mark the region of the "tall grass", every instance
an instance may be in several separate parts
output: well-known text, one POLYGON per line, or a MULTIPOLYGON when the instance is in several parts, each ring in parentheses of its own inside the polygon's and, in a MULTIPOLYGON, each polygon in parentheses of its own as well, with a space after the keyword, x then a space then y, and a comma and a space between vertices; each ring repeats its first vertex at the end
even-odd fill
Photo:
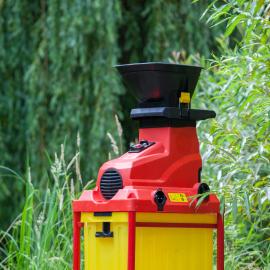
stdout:
MULTIPOLYGON (((78 132, 77 137, 77 153, 67 161, 65 154, 65 147, 62 143, 59 154, 55 153, 53 162, 49 157, 50 165, 50 169, 47 175, 47 184, 44 186, 40 185, 36 187, 32 184, 31 167, 27 169, 28 175, 24 178, 11 169, 4 167, 0 167, 7 174, 18 181, 22 181, 25 187, 25 200, 22 212, 13 222, 10 226, 7 231, 0 231, 0 269, 18 270, 35 269, 72 269, 72 211, 71 206, 72 200, 78 197, 82 190, 94 188, 95 183, 93 180, 85 181, 87 185, 83 185, 80 167, 80 137, 78 132)), ((123 153, 123 130, 117 115, 115 115, 115 124, 117 131, 117 140, 109 132, 107 135, 113 151, 109 153, 109 158, 115 157, 123 153)))
POLYGON ((32 182, 31 175, 31 169, 28 167, 28 174, 25 179, 17 175, 25 184, 25 203, 21 214, 16 218, 7 231, 0 233, 0 244, 1 248, 0 253, 0 269, 71 269, 72 255, 72 215, 71 202, 79 193, 84 188, 91 188, 93 185, 93 181, 89 181, 85 187, 82 186, 80 170, 79 169, 79 152, 67 163, 64 151, 64 146, 62 146, 60 155, 55 154, 54 160, 51 164, 50 171, 47 176, 48 181, 46 187, 35 187, 32 182))

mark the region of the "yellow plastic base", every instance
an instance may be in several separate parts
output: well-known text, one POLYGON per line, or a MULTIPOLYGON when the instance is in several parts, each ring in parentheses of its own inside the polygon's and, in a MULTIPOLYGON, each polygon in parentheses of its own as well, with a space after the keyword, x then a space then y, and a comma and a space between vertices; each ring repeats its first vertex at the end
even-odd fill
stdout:
POLYGON ((93 215, 93 213, 82 213, 81 221, 84 223, 84 258, 85 270, 127 270, 127 248, 128 240, 127 242, 128 230, 128 213, 113 213, 112 216, 104 217, 98 217, 93 215), (112 238, 96 238, 94 233, 102 231, 102 222, 110 222, 111 230, 114 234, 112 238))
MULTIPOLYGON (((178 270, 182 269, 193 270, 208 270, 212 269, 213 238, 213 229, 189 228, 162 228, 138 227, 136 230, 136 270, 178 270)), ((128 238, 128 213, 122 213, 114 212, 110 217, 98 217, 93 215, 93 213, 82 213, 81 220, 84 224, 84 256, 85 260, 84 264, 86 270, 127 270, 128 238), (111 226, 111 230, 114 234, 112 238, 96 238, 94 233, 102 231, 102 222, 110 222, 111 226)), ((191 214, 157 213, 136 213, 136 222, 186 223, 195 223, 216 224, 216 215, 212 214, 191 214)))

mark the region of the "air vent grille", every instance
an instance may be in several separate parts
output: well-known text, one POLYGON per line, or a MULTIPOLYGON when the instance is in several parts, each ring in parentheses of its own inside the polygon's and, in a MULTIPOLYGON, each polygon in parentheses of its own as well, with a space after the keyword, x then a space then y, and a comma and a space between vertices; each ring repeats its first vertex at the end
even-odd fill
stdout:
POLYGON ((100 186, 101 193, 105 199, 111 199, 118 191, 120 189, 123 187, 122 178, 118 171, 114 169, 109 169, 105 171, 101 178, 100 185, 100 186))

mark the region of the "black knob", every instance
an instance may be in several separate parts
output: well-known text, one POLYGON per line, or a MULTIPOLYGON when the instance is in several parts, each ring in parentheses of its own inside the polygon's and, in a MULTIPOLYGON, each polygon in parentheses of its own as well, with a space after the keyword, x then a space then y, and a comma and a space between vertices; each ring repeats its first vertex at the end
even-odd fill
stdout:
POLYGON ((158 211, 163 211, 163 209, 167 199, 164 193, 161 189, 158 189, 155 194, 154 196, 154 200, 157 205, 158 211))
MULTIPOLYGON (((198 188, 198 194, 202 195, 202 194, 210 192, 210 190, 209 186, 205 183, 200 183, 199 187, 198 188)), ((207 200, 209 199, 209 195, 207 195, 204 200, 208 201, 207 200)))
POLYGON ((141 139, 140 144, 144 146, 148 146, 149 144, 148 140, 142 140, 141 139))

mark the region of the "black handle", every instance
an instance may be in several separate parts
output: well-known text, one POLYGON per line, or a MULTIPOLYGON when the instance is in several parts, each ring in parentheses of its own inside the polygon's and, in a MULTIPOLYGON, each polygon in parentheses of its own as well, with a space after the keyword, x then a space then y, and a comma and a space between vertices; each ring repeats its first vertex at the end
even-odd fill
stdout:
POLYGON ((194 121, 205 120, 211 118, 215 118, 216 114, 214 111, 208 110, 193 109, 187 108, 183 108, 179 109, 178 107, 154 107, 152 108, 136 108, 131 110, 131 114, 130 114, 132 119, 137 119, 151 117, 163 117, 171 119, 186 120, 194 121))
POLYGON ((110 222, 103 222, 102 227, 103 231, 101 232, 96 232, 95 236, 98 238, 108 238, 113 237, 113 232, 110 231, 110 222))

